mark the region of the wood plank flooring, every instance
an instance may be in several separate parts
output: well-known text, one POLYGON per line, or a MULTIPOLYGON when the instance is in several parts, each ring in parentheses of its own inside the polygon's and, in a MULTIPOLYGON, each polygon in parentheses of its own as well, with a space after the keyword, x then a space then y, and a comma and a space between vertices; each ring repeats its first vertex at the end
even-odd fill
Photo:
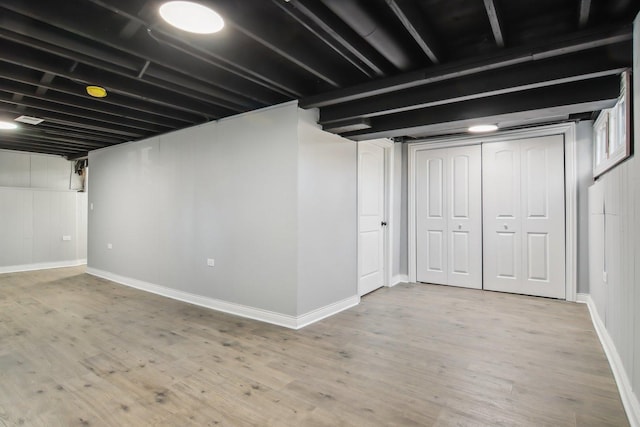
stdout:
POLYGON ((0 275, 0 426, 378 426, 624 426, 628 424, 612 374, 592 326, 586 306, 553 300, 440 286, 406 284, 379 290, 365 297, 359 306, 300 330, 294 331, 224 314, 131 289, 83 273, 82 267, 0 275))

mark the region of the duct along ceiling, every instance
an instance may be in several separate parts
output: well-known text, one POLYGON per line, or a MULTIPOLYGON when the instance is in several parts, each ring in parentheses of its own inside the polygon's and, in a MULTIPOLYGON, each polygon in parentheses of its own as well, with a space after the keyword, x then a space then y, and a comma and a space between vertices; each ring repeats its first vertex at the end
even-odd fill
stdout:
POLYGON ((464 132, 469 125, 484 120, 506 128, 592 117, 593 112, 612 105, 619 93, 619 74, 632 63, 632 22, 640 6, 635 0, 200 0, 201 4, 216 10, 226 22, 222 31, 212 34, 193 34, 168 25, 159 15, 160 0, 1 0, 0 5, 0 120, 11 122, 22 116, 44 120, 38 124, 22 123, 13 131, 0 131, 0 148, 82 157, 90 150, 155 135, 298 98, 301 108, 319 108, 322 128, 355 140, 383 137, 414 138, 464 132), (89 96, 87 86, 98 86, 96 95, 105 97, 89 96))

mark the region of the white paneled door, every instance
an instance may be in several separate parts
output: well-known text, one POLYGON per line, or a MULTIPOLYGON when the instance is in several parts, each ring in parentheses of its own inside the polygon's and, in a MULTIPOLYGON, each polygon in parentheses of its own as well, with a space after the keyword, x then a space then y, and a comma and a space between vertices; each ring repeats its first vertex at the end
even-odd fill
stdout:
POLYGON ((565 299, 565 250, 564 159, 563 136, 556 135, 511 141, 482 144, 482 155, 484 234, 484 289, 565 299))
POLYGON ((370 142, 358 142, 358 201, 359 223, 358 262, 359 279, 358 284, 358 295, 364 295, 384 285, 384 254, 385 200, 385 187, 384 170, 385 149, 370 142))
POLYGON ((415 160, 416 174, 416 263, 417 281, 431 283, 452 285, 480 289, 482 285, 482 221, 481 198, 481 149, 479 145, 453 148, 417 151, 415 160))

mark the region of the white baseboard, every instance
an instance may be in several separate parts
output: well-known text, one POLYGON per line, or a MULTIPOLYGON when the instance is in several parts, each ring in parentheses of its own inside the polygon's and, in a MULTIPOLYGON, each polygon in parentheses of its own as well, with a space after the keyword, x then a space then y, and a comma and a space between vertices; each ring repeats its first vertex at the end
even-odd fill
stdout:
POLYGON ((629 422, 632 427, 640 427, 640 403, 632 388, 630 381, 614 343, 597 311, 597 309, 590 295, 586 294, 578 293, 576 297, 576 302, 587 304, 592 320, 593 324, 607 357, 616 381, 629 422))
POLYGON ((81 259, 79 260, 60 261, 54 262, 50 262, 27 264, 22 265, 6 266, 0 266, 0 274, 6 273, 10 273, 30 271, 59 268, 72 267, 83 265, 87 263, 87 259, 81 259))
POLYGON ((391 283, 390 281, 389 287, 392 287, 400 283, 404 283, 409 282, 409 280, 408 275, 396 275, 391 278, 391 283))
POLYGON ((357 305, 360 299, 357 295, 315 310, 300 316, 292 316, 271 311, 194 294, 119 275, 90 267, 85 271, 89 274, 99 277, 127 286, 166 297, 188 303, 215 310, 280 326, 292 329, 299 329, 310 324, 357 305))

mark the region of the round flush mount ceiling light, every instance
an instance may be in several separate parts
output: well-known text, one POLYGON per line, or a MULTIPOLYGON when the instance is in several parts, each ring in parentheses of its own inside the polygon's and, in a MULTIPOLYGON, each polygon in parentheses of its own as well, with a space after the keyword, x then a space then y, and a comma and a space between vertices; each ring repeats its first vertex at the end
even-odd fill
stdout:
POLYGON ((12 130, 17 129, 18 126, 14 123, 9 122, 5 121, 0 121, 0 130, 12 130))
POLYGON ((105 88, 98 86, 87 86, 86 89, 87 92, 90 96, 98 98, 103 98, 107 96, 107 92, 105 88))
POLYGON ((224 22, 221 16, 210 8, 197 3, 186 1, 169 1, 160 6, 159 11, 160 15, 165 21, 179 29, 189 32, 200 34, 210 34, 220 31, 224 26, 224 22))
POLYGON ((481 124, 483 125, 478 125, 470 126, 468 129, 469 132, 474 133, 481 133, 492 132, 498 130, 498 126, 493 124, 481 124))

